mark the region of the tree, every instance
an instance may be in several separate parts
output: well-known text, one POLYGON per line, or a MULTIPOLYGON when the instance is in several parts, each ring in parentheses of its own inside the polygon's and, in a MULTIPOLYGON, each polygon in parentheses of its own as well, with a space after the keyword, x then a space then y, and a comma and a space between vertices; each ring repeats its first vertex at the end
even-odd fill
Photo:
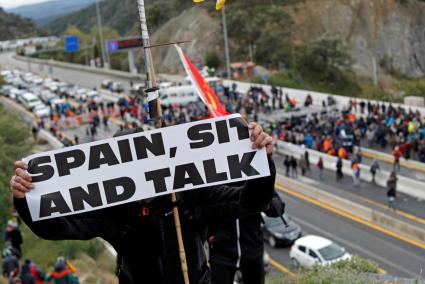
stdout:
POLYGON ((352 60, 348 52, 347 48, 344 47, 340 39, 328 35, 324 35, 314 40, 306 46, 300 49, 298 68, 302 75, 309 78, 313 78, 321 82, 328 83, 334 83, 346 79, 345 75, 352 72, 351 68, 352 60))
POLYGON ((209 67, 209 68, 213 68, 217 70, 220 65, 220 59, 216 52, 212 52, 214 51, 210 52, 207 52, 207 53, 205 57, 205 65, 209 67))

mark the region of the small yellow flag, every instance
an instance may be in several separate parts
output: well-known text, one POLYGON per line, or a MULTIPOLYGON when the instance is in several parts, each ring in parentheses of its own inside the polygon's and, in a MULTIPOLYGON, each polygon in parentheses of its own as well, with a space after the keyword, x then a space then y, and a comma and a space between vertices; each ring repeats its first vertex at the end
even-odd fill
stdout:
MULTIPOLYGON (((216 8, 217 10, 221 10, 225 5, 225 1, 227 0, 217 0, 216 4, 216 8)), ((193 2, 198 3, 205 1, 203 0, 193 0, 193 2)))

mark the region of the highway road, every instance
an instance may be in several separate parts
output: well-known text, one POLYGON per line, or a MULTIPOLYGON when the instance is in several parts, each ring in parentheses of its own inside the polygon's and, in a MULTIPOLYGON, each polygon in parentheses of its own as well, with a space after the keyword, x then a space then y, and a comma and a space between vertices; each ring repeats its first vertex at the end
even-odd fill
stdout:
MULTIPOLYGON (((302 227, 304 234, 316 234, 330 239, 345 247, 348 252, 374 261, 389 274, 400 277, 417 277, 422 274, 425 267, 425 250, 406 243, 380 232, 339 215, 289 194, 280 193, 287 206, 287 212, 292 216, 294 221, 302 227)), ((288 268, 290 269, 289 248, 272 248, 267 245, 265 246, 271 257, 288 268)))

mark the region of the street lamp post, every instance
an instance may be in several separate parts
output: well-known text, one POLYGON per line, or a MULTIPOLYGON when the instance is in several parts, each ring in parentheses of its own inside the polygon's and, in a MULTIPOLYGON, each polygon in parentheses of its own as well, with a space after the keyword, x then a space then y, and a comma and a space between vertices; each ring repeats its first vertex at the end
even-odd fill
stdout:
POLYGON ((222 12, 222 20, 223 28, 224 42, 225 54, 226 68, 227 78, 230 79, 231 79, 231 70, 230 63, 229 46, 228 41, 227 24, 226 20, 225 7, 223 7, 222 12))
POLYGON ((99 5, 99 0, 97 0, 95 4, 96 8, 96 12, 98 25, 99 34, 100 42, 99 44, 101 48, 101 52, 103 65, 104 68, 109 68, 109 62, 107 62, 105 48, 105 44, 103 34, 102 22, 99 5))

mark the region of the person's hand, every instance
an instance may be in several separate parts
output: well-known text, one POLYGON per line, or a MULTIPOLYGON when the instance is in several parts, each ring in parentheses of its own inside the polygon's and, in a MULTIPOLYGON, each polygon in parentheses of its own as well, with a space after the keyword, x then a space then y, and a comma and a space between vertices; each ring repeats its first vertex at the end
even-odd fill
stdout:
POLYGON ((28 169, 28 165, 25 163, 21 161, 17 161, 14 165, 15 165, 15 175, 11 178, 10 183, 10 190, 14 198, 20 199, 25 198, 25 193, 26 193, 30 191, 34 188, 34 186, 31 182, 32 178, 31 177, 26 171, 28 169))
POLYGON ((254 122, 251 122, 248 126, 248 128, 252 130, 251 133, 251 140, 253 143, 252 148, 255 149, 261 149, 266 146, 266 151, 268 155, 272 154, 273 150, 273 138, 263 131, 262 127, 258 124, 254 122))

